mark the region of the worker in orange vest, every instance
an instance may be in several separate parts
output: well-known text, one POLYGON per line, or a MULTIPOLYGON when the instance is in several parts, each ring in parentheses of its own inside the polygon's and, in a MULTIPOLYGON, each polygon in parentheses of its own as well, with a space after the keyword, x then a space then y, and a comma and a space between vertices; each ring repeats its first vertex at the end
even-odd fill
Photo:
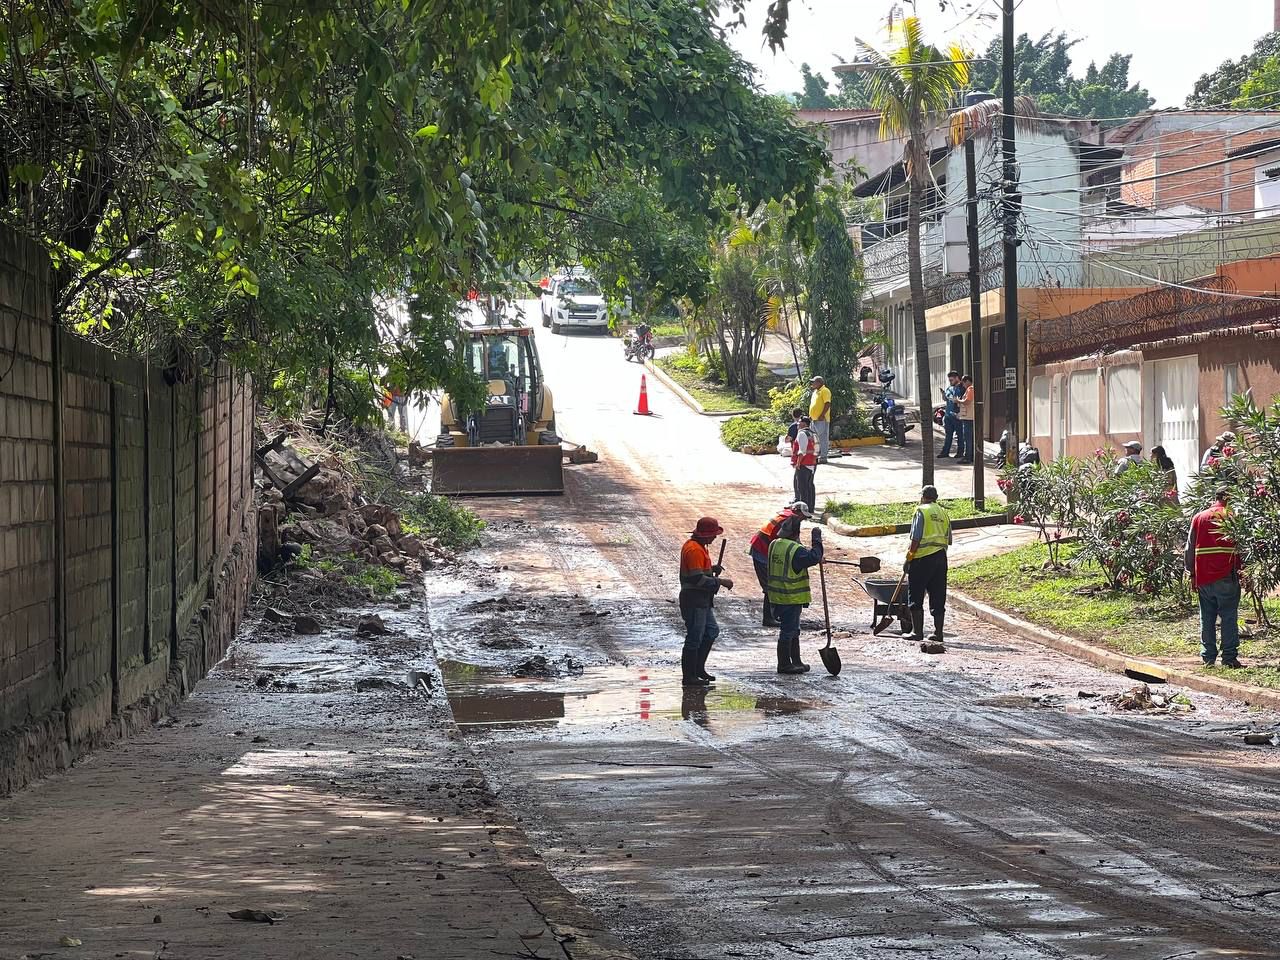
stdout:
POLYGON ((722 570, 711 562, 708 546, 725 531, 714 517, 701 517, 681 550, 679 608, 686 627, 686 633, 681 659, 683 685, 687 687, 705 687, 716 679, 706 671, 706 661, 720 630, 713 611, 714 596, 722 588, 732 590, 733 580, 722 575, 722 570))
POLYGON ((775 628, 780 626, 772 610, 768 594, 768 556, 770 544, 776 539, 784 522, 794 516, 810 520, 812 513, 804 501, 798 500, 783 509, 767 522, 751 540, 749 551, 755 572, 764 597, 762 626, 775 628))

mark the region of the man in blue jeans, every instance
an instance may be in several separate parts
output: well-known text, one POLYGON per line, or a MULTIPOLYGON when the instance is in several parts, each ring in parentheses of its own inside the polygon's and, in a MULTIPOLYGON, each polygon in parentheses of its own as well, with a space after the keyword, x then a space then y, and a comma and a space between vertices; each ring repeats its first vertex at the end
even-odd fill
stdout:
POLYGON ((722 575, 721 567, 711 564, 708 546, 725 531, 714 517, 702 517, 681 550, 679 608, 686 627, 686 633, 681 660, 683 685, 687 687, 705 687, 716 679, 706 671, 706 662, 719 631, 713 608, 714 597, 721 588, 732 589, 733 580, 722 575))
POLYGON ((809 671, 809 666, 802 661, 799 644, 801 611, 812 602, 808 569, 821 561, 823 554, 822 533, 816 526, 811 532, 811 547, 807 549, 798 544, 802 520, 796 514, 783 522, 768 550, 768 596, 780 629, 777 646, 778 674, 801 674, 809 671))
POLYGON ((963 392, 960 379, 960 374, 952 369, 947 375, 949 385, 943 390, 944 404, 944 417, 943 424, 945 432, 943 445, 937 456, 946 457, 951 456, 951 449, 953 438, 957 443, 957 452, 955 456, 959 457, 962 449, 960 437, 959 416, 959 399, 963 392))
POLYGON ((959 401, 959 425, 960 431, 959 462, 963 464, 972 463, 975 455, 975 434, 974 427, 975 405, 975 395, 972 377, 965 374, 961 379, 959 401))
POLYGON ((1193 517, 1185 552, 1185 564, 1192 577, 1199 596, 1201 635, 1201 659, 1206 666, 1214 666, 1218 656, 1218 622, 1221 621, 1221 657, 1223 666, 1233 669, 1242 667, 1238 659, 1238 610, 1241 591, 1239 576, 1239 559, 1234 542, 1221 530, 1220 521, 1227 512, 1226 502, 1229 492, 1228 487, 1221 487, 1216 492, 1214 504, 1193 517))

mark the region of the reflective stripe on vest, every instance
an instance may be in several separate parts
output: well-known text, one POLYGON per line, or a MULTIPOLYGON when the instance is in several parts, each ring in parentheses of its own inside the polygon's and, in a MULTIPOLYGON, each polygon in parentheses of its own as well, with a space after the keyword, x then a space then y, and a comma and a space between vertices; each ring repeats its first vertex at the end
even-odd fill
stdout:
POLYGON ((935 502, 921 505, 916 509, 923 517, 923 530, 919 546, 915 554, 916 558, 928 556, 947 549, 949 545, 950 519, 945 510, 935 502))
POLYGON ((768 593, 770 603, 778 605, 806 605, 810 603, 811 597, 808 571, 795 572, 793 566, 793 557, 800 546, 797 541, 780 539, 773 542, 770 546, 768 558, 768 593))

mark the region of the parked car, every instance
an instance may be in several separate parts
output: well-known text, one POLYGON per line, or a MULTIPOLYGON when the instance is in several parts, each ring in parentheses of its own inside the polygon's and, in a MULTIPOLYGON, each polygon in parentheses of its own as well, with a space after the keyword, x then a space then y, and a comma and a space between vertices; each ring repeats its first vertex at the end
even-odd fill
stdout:
POLYGON ((553 333, 560 333, 564 327, 607 329, 609 318, 606 302, 596 281, 585 273, 576 272, 554 275, 541 299, 542 325, 551 328, 553 333))

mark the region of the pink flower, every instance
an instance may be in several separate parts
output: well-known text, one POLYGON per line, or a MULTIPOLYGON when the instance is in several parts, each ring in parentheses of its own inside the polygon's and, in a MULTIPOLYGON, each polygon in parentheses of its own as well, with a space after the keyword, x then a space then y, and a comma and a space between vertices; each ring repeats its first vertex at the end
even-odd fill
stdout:
POLYGON ((1025 524, 1025 519, 1021 514, 1013 516, 1013 524, 1025 524))
POLYGON ((1176 501, 1178 496, 1177 489, 1172 489, 1167 490, 1164 495, 1167 500, 1172 501, 1176 501))
POLYGON ((1094 455, 1099 458, 1104 455, 1104 450, 1101 448, 1095 448, 1094 455))
POLYGON ((1223 447, 1222 452, 1223 456, 1228 457, 1234 456, 1236 452, 1236 447, 1228 445, 1223 447))
POLYGON ((1128 512, 1124 511, 1120 511, 1116 515, 1115 519, 1120 526, 1123 527, 1129 522, 1130 516, 1128 512))
POLYGON ((1155 544, 1156 539, 1155 534, 1150 533, 1146 533, 1144 539, 1149 543, 1155 544))
POLYGON ((1060 540, 1062 537, 1062 532, 1061 527, 1055 530, 1054 536, 1055 540, 1060 540))
POLYGON ((1220 463, 1219 458, 1215 457, 1210 457, 1207 462, 1209 468, 1216 468, 1220 463))
POLYGON ((1255 496, 1260 497, 1264 497, 1268 496, 1268 491, 1266 485, 1260 482, 1255 488, 1255 496))

